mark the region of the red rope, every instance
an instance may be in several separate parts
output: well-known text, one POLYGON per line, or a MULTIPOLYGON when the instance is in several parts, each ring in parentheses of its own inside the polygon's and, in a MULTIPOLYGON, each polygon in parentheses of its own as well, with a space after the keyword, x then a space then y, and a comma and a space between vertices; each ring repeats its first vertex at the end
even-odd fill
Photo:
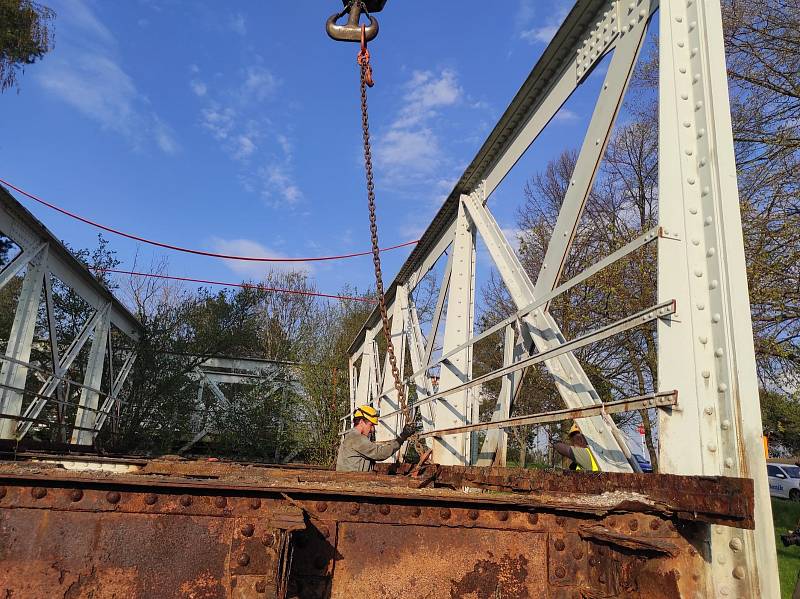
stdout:
POLYGON ((257 289, 263 291, 310 296, 334 299, 355 301, 374 304, 376 301, 370 298, 329 294, 317 292, 267 287, 263 284, 251 283, 234 283, 192 278, 156 274, 96 267, 90 267, 90 269, 98 272, 119 274, 143 277, 213 285, 251 289, 257 289))
MULTIPOLYGON (((48 202, 20 188, 1 178, 0 183, 49 208, 76 220, 110 233, 143 243, 170 250, 210 257, 241 261, 264 262, 312 262, 338 260, 370 255, 372 251, 366 251, 340 255, 296 258, 277 258, 229 255, 182 247, 152 240, 128 233, 119 230, 93 221, 48 202)), ((416 244, 420 240, 414 240, 383 248, 379 251, 384 252, 401 248, 416 244)))

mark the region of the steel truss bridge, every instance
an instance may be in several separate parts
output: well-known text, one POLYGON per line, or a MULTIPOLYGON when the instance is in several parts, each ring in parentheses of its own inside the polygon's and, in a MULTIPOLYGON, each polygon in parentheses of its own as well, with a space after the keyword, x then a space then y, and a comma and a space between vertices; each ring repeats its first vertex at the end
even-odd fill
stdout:
MULTIPOLYGON (((348 596, 348 584, 373 584, 378 563, 361 573, 345 559, 363 559, 363 548, 407 568, 394 568, 381 596, 445 590, 452 569, 464 573, 457 590, 474 593, 484 586, 468 577, 470 569, 510 597, 540 591, 552 597, 604 596, 779 597, 777 565, 767 482, 732 137, 719 0, 578 1, 387 290, 392 342, 414 371, 401 376, 416 389, 414 408, 423 422, 423 439, 433 451, 429 465, 415 468, 384 463, 378 475, 334 475, 265 470, 258 484, 204 467, 145 465, 141 474, 104 480, 0 466, 0 508, 20 526, 48 528, 40 509, 57 510, 80 531, 94 525, 115 542, 111 563, 138 563, 169 589, 203 579, 194 562, 157 552, 163 544, 146 533, 158 518, 175 515, 166 528, 190 542, 207 542, 214 550, 207 560, 212 596, 287 596, 287 584, 301 597, 348 596), (659 225, 573 278, 562 282, 563 267, 649 28, 658 26, 659 225), (605 58, 609 65, 537 280, 530 279, 487 204, 492 194, 572 94, 605 58), (652 307, 568 340, 547 308, 554 299, 647 244, 655 244, 658 258, 658 299, 652 307), (603 404, 574 351, 646 323, 657 323, 658 387, 649 394, 603 404), (508 429, 514 426, 576 418, 605 474, 542 475, 481 467, 504 462, 508 429), (645 408, 658 408, 660 475, 634 474, 623 437, 603 414, 645 408), (476 243, 481 238, 516 307, 515 314, 480 334, 474 334, 476 243), (566 408, 553 412, 510 417, 526 368, 542 363, 552 375, 566 408), (429 336, 425 339, 412 295, 422 279, 441 259, 446 262, 429 336), (403 531, 432 551, 416 566, 431 566, 444 580, 407 578, 420 572, 382 542, 390 525, 393 536, 403 531), (492 334, 504 335, 503 367, 480 377, 472 374, 474 344, 492 334), (478 560, 487 544, 531 562, 532 574, 526 578, 506 563, 478 560), (481 384, 500 379, 501 389, 489 422, 479 420, 476 407, 481 384), (131 550, 112 531, 127 523, 158 561, 131 550), (462 492, 466 488, 495 490, 498 497, 462 492), (512 568, 516 576, 491 576, 492 568, 512 568), (438 330, 444 339, 440 357, 433 357, 438 330), (157 568, 166 562, 180 564, 168 573, 157 568), (293 539, 297 539, 295 567, 290 565, 293 539), (437 386, 430 375, 432 368, 441 370, 437 386), (459 548, 457 560, 441 546, 459 548), (479 448, 477 430, 486 433, 479 448)), ((70 383, 79 394, 71 442, 88 446, 112 413, 136 358, 132 352, 115 365, 109 341, 113 327, 134 342, 142 331, 138 321, 30 214, 0 189, 0 229, 23 249, 0 274, 0 288, 26 269, 10 337, 0 369, 0 439, 22 439, 38 421, 46 403, 68 404, 70 383), (69 286, 95 311, 63 356, 53 342, 51 369, 29 362, 35 323, 43 290, 52 340, 54 333, 51 276, 69 286), (63 375, 90 341, 84 380, 68 382, 63 375), (44 381, 30 402, 22 401, 28 372, 39 368, 44 381)), ((351 407, 370 402, 380 410, 379 440, 393 438, 403 423, 387 365, 380 363, 381 322, 376 310, 350 348, 351 407)), ((33 530, 9 540, 17 557, 8 572, 36 572, 39 550, 33 530)), ((94 564, 83 585, 110 574, 99 561, 73 555, 75 549, 58 540, 50 550, 82 572, 94 564)), ((195 375, 214 394, 222 374, 211 364, 195 375)), ((9 589, 33 589, 10 574, 0 579, 9 589)), ((129 596, 151 596, 133 582, 129 596)), ((42 573, 43 589, 62 589, 42 573)))

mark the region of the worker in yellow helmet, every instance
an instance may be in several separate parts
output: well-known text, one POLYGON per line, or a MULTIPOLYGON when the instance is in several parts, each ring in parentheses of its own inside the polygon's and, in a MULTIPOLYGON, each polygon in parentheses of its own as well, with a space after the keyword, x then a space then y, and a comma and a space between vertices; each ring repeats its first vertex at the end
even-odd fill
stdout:
POLYGON ((569 440, 569 444, 561 442, 556 443, 554 447, 557 453, 571 460, 570 469, 577 470, 583 470, 596 472, 600 470, 596 460, 585 438, 577 424, 573 423, 568 434, 569 440))
POLYGON ((346 433, 342 438, 337 457, 336 471, 362 472, 371 470, 375 462, 385 460, 398 450, 404 441, 413 435, 416 430, 414 423, 406 424, 399 436, 395 440, 382 443, 376 443, 372 440, 375 428, 378 423, 378 413, 372 406, 362 405, 353 413, 353 428, 346 433))

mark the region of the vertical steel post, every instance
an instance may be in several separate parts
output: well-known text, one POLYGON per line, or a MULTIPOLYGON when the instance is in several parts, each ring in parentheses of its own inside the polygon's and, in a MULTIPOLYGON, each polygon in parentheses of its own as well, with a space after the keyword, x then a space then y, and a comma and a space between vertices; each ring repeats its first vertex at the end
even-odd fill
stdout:
POLYGON ((741 476, 754 479, 756 503, 754 532, 712 525, 705 552, 710 566, 706 576, 707 596, 779 597, 777 561, 763 447, 759 400, 729 104, 720 4, 719 0, 662 3, 660 18, 659 77, 659 216, 665 235, 658 242, 658 299, 677 298, 678 318, 658 324, 658 388, 679 390, 680 410, 660 413, 660 464, 663 471, 682 474, 741 476))
MULTIPOLYGON (((474 321, 476 239, 474 227, 470 225, 463 202, 459 207, 452 253, 452 263, 444 335, 443 353, 447 353, 472 338, 474 321)), ((446 428, 467 424, 468 395, 472 391, 466 390, 436 401, 434 409, 436 428, 446 428)), ((435 463, 443 464, 468 465, 469 448, 468 435, 464 433, 435 438, 432 457, 435 463)), ((443 391, 469 381, 472 371, 472 347, 470 346, 450 357, 441 366, 439 390, 443 391)))
POLYGON ((90 348, 86 372, 84 378, 84 387, 82 388, 75 420, 75 428, 72 434, 71 443, 78 445, 89 445, 93 442, 94 434, 92 430, 95 426, 97 417, 97 410, 99 403, 99 395, 96 390, 99 390, 102 383, 108 337, 108 329, 110 325, 110 311, 105 308, 95 328, 92 343, 90 348))
MULTIPOLYGON (((21 289, 5 355, 6 357, 25 362, 29 361, 35 328, 47 266, 48 251, 45 245, 28 264, 21 289)), ((28 372, 28 367, 5 360, 0 368, 0 379, 3 385, 17 389, 24 389, 28 372)), ((0 413, 13 417, 21 414, 23 402, 23 395, 21 391, 5 388, 0 391, 0 413)), ((0 418, 0 439, 15 439, 18 421, 12 418, 0 418)))
MULTIPOLYGON (((479 466, 506 466, 507 448, 507 434, 505 429, 494 429, 487 432, 476 463, 479 466)), ((515 371, 502 378, 500 392, 491 417, 491 421, 502 420, 509 418, 512 400, 512 395, 517 386, 518 382, 522 377, 521 371, 515 371)), ((509 366, 516 360, 521 358, 524 350, 522 346, 516 343, 515 327, 512 323, 505 327, 503 343, 503 366, 509 366)))

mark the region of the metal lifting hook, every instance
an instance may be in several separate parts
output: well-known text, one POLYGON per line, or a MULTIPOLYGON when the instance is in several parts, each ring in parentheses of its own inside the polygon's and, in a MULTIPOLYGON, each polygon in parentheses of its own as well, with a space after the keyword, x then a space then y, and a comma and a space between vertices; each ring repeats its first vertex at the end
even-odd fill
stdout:
POLYGON ((362 0, 345 1, 344 10, 329 17, 326 23, 326 33, 333 39, 339 41, 362 42, 362 28, 364 28, 364 36, 363 41, 371 41, 378 35, 379 27, 378 20, 369 13, 368 8, 375 12, 381 10, 386 0, 374 0, 366 3, 362 0), (363 12, 369 20, 369 25, 360 25, 359 20, 363 12), (349 12, 349 16, 346 24, 340 25, 335 22, 349 12))

